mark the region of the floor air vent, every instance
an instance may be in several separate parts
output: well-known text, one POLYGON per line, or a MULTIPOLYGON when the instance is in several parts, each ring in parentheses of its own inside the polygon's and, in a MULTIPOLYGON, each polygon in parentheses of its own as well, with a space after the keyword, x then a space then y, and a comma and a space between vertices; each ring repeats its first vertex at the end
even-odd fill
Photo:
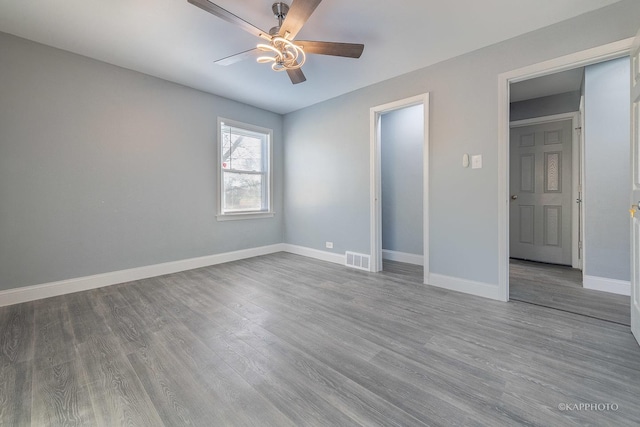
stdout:
POLYGON ((371 270, 370 269, 370 255, 363 254, 346 251, 346 266, 367 271, 371 270))

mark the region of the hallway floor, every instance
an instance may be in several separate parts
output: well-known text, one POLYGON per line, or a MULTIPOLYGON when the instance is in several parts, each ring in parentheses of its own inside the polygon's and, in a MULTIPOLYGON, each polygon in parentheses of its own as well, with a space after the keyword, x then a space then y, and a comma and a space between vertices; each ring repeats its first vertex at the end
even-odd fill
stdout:
POLYGON ((630 297, 582 288, 582 271, 568 267, 511 259, 509 280, 510 300, 514 300, 543 306, 630 326, 630 297))

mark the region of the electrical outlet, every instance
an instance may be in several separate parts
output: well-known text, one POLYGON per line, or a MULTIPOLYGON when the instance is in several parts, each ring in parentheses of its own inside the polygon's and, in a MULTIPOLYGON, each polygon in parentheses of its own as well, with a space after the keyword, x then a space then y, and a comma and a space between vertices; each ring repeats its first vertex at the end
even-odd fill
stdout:
POLYGON ((333 242, 326 242, 325 244, 326 248, 331 249, 333 248, 333 242))

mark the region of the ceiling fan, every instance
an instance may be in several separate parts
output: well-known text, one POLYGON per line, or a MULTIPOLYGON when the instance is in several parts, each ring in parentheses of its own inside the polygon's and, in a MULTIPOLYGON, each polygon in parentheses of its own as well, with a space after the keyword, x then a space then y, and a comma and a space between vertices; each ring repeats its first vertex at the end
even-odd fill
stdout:
POLYGON ((286 3, 277 2, 272 5, 272 10, 278 21, 278 25, 265 32, 239 17, 217 5, 207 0, 188 0, 188 2, 214 15, 238 26, 248 32, 265 40, 268 43, 259 43, 257 47, 219 60, 214 62, 221 65, 229 65, 260 53, 264 54, 256 59, 261 63, 271 63, 272 70, 279 71, 286 71, 294 85, 307 80, 300 67, 305 63, 307 53, 354 58, 360 58, 364 48, 364 44, 343 43, 316 41, 307 41, 293 40, 322 0, 294 0, 290 8, 286 3))

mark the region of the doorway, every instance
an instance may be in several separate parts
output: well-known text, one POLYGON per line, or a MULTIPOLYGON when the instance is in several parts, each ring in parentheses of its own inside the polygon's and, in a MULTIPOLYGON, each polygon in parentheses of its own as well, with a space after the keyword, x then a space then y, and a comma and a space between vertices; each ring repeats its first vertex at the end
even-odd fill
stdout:
MULTIPOLYGON (((589 221, 591 233, 587 233, 586 251, 590 241, 592 253, 612 251, 611 247, 599 240, 613 217, 617 216, 623 233, 628 227, 628 219, 619 216, 619 211, 625 208, 628 189, 621 189, 622 201, 614 210, 609 202, 596 197, 598 188, 609 185, 608 193, 615 192, 616 185, 611 185, 610 177, 600 178, 596 162, 603 162, 610 155, 593 145, 585 147, 583 138, 585 127, 577 112, 583 110, 581 96, 597 92, 593 90, 585 92, 585 81, 583 78, 581 91, 570 96, 564 91, 564 99, 572 98, 572 106, 566 113, 548 117, 511 122, 508 136, 502 128, 501 139, 509 141, 502 149, 508 149, 506 173, 508 185, 508 204, 501 207, 507 219, 506 246, 501 282, 506 284, 505 300, 514 299, 629 325, 629 298, 614 288, 620 280, 608 280, 607 293, 584 289, 582 284, 584 216, 580 214, 583 198, 582 173, 588 174, 591 206, 589 221), (587 166, 584 170, 584 150, 590 150, 591 160, 587 159, 587 166), (593 222, 600 215, 600 226, 593 222), (566 133, 574 137, 563 138, 566 133)), ((527 76, 552 78, 551 71, 561 71, 558 75, 584 73, 582 66, 586 65, 591 77, 591 88, 596 87, 606 60, 628 70, 629 65, 618 59, 628 55, 628 40, 600 48, 587 51, 511 73, 514 78, 501 77, 501 83, 507 83, 526 82, 527 76)), ((625 152, 618 159, 618 164, 605 170, 605 175, 616 175, 611 170, 621 169, 627 171, 621 175, 621 186, 628 182, 628 136, 622 136, 625 152)), ((586 128, 594 141, 597 126, 607 121, 594 114, 596 101, 590 104, 591 121, 586 128)), ((595 278, 585 275, 585 288, 589 287, 595 278)), ((591 271, 596 271, 597 267, 592 260, 591 271)), ((625 268, 627 276, 629 269, 628 261, 625 268)), ((627 262, 629 256, 620 255, 627 262)), ((536 100, 539 106, 546 103, 536 100)), ((501 149, 501 156, 507 154, 501 149)), ((621 92, 629 92, 623 87, 621 92)))
POLYGON ((384 113, 380 117, 381 170, 381 206, 383 271, 422 276, 423 254, 423 214, 422 198, 424 193, 423 186, 423 155, 424 127, 423 123, 424 109, 422 103, 384 113))
MULTIPOLYGON (((428 273, 429 247, 428 231, 429 169, 429 131, 429 93, 374 107, 370 109, 371 161, 371 178, 370 182, 371 206, 371 271, 376 272, 383 271, 383 257, 392 262, 400 262, 414 266, 422 264, 422 282, 426 283, 428 273), (420 169, 419 176, 416 171, 408 173, 397 168, 406 154, 390 134, 398 133, 398 128, 405 137, 409 132, 414 146, 416 133, 421 141, 421 152, 417 159, 413 156, 414 169, 420 169), (416 202, 422 205, 420 214, 415 209, 407 217, 402 210, 402 204, 416 207, 416 202), (415 238, 416 229, 406 222, 420 224, 419 239, 415 238), (387 169, 383 183, 383 156, 392 161, 386 163, 387 169), (410 128, 401 128, 411 122, 410 128), (388 203, 383 202, 386 193, 388 203), (421 252, 415 247, 421 244, 421 252), (382 127, 390 126, 387 130, 382 127), (407 184, 407 180, 414 181, 407 184), (418 186, 417 180, 421 180, 418 186), (394 160, 393 156, 399 157, 394 160)), ((410 273, 415 275, 415 270, 410 273)))

